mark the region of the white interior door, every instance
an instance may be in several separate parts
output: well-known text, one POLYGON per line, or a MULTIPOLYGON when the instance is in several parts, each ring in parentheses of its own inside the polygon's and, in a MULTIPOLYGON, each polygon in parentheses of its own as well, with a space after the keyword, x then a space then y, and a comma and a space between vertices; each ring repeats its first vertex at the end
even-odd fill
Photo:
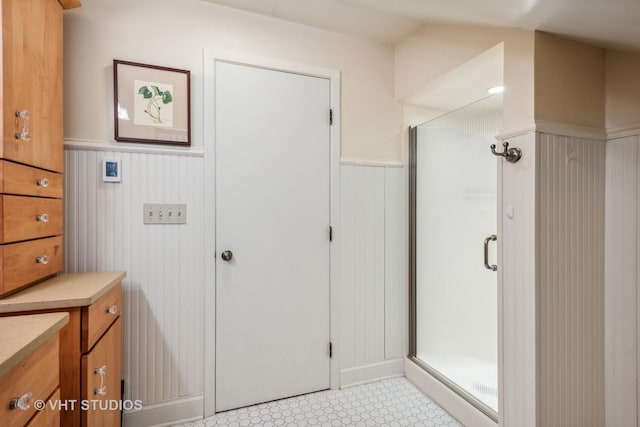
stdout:
POLYGON ((326 79, 224 62, 216 62, 215 76, 216 98, 216 379, 216 412, 329 388, 330 384, 329 344, 330 336, 330 250, 329 245, 330 205, 330 81, 326 79), (221 258, 226 250, 231 259, 226 261, 221 258))

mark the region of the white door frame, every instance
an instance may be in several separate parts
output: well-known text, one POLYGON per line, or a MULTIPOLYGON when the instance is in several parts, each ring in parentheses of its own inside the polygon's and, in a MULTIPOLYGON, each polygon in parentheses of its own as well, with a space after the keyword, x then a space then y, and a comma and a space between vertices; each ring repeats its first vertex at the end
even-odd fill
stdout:
POLYGON ((329 79, 330 83, 330 107, 333 112, 333 124, 330 129, 330 219, 334 232, 330 250, 330 335, 333 346, 333 355, 330 361, 330 383, 332 390, 339 387, 340 348, 338 344, 340 335, 339 302, 339 267, 340 169, 340 115, 340 70, 305 65, 276 59, 208 49, 203 50, 204 125, 204 185, 205 245, 204 252, 205 272, 204 383, 204 399, 203 416, 207 417, 215 414, 215 364, 216 300, 215 239, 216 235, 215 224, 215 177, 215 62, 227 62, 329 79))

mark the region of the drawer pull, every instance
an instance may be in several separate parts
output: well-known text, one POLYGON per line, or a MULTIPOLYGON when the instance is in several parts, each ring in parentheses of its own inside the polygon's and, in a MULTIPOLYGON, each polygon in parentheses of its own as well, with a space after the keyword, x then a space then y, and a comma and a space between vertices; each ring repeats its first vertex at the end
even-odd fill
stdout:
POLYGON ((49 180, 46 178, 41 178, 43 179, 38 179, 36 182, 37 186, 39 186, 45 188, 49 186, 49 180))
POLYGON ((48 264, 49 260, 48 256, 47 255, 43 255, 35 258, 37 263, 45 265, 48 264))
POLYGON ((106 308, 106 312, 110 314, 117 314, 117 307, 116 305, 112 305, 112 306, 106 308))
POLYGON ((102 367, 95 369, 94 373, 100 375, 100 381, 101 383, 99 388, 94 390, 95 395, 106 395, 107 391, 107 388, 105 384, 105 377, 107 369, 107 365, 103 365, 102 367))
POLYGON ((19 398, 15 398, 11 399, 9 407, 11 410, 16 409, 27 410, 30 408, 32 400, 32 393, 28 392, 19 398))
POLYGON ((47 223, 49 219, 47 212, 36 216, 36 220, 39 222, 47 223))
POLYGON ((26 110, 22 110, 24 111, 19 111, 15 113, 15 117, 22 119, 22 129, 20 133, 15 133, 15 138, 18 140, 29 141, 31 140, 29 126, 30 113, 26 110))

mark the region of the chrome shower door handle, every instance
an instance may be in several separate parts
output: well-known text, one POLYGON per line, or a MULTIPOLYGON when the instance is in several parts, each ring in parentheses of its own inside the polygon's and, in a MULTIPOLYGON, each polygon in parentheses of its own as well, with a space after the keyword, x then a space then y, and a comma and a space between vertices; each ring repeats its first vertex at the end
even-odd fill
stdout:
POLYGON ((494 241, 498 240, 496 235, 491 235, 484 240, 484 266, 489 270, 493 271, 497 271, 497 265, 489 265, 489 243, 490 241, 494 241))

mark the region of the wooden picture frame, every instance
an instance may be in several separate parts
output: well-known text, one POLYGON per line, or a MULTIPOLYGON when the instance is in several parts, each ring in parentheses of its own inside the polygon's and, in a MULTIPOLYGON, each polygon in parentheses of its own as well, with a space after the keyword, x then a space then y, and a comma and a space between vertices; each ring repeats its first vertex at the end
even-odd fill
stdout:
POLYGON ((114 104, 115 140, 121 142, 129 142, 168 145, 191 146, 190 91, 190 71, 113 59, 114 83, 114 104))

